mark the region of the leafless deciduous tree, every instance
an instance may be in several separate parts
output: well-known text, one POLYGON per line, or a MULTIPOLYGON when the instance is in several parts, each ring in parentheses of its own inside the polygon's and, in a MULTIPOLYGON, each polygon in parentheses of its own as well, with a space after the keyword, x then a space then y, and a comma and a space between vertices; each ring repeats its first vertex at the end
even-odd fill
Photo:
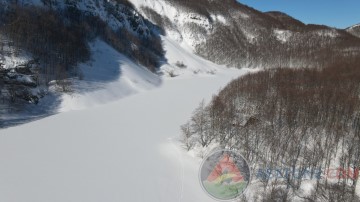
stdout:
POLYGON ((294 172, 283 176, 282 180, 272 181, 266 178, 262 181, 265 191, 265 196, 269 201, 280 200, 286 201, 296 196, 315 201, 356 201, 355 189, 358 179, 360 156, 360 68, 360 56, 355 56, 347 59, 338 58, 337 62, 322 68, 303 68, 295 69, 287 68, 271 69, 244 76, 230 83, 206 106, 203 101, 194 112, 189 131, 193 131, 192 137, 197 137, 197 144, 206 147, 212 142, 216 142, 224 147, 238 149, 253 164, 267 168, 290 169, 294 172), (302 196, 300 190, 306 174, 313 177, 317 182, 314 192, 309 196, 302 196), (316 177, 318 170, 323 170, 336 169, 337 176, 335 181, 316 177), (309 173, 299 173, 298 170, 305 170, 309 173))

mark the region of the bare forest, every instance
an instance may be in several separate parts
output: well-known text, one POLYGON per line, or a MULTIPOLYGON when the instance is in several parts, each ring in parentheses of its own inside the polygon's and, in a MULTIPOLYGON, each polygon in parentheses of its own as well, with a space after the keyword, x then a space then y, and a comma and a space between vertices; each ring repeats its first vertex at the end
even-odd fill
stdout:
POLYGON ((354 57, 350 59, 339 59, 331 65, 321 68, 300 68, 296 69, 286 68, 271 69, 248 75, 235 80, 226 86, 219 94, 214 96, 207 106, 203 101, 194 112, 190 121, 181 127, 183 135, 182 139, 185 146, 189 150, 197 146, 206 147, 216 144, 223 148, 239 150, 253 167, 254 172, 258 167, 296 170, 305 169, 313 176, 320 170, 328 170, 335 167, 354 172, 345 172, 335 180, 329 180, 323 176, 316 178, 316 189, 308 196, 302 196, 300 189, 304 180, 302 176, 288 175, 279 180, 260 178, 260 191, 267 201, 290 201, 294 196, 301 197, 306 201, 358 201, 355 191, 360 163, 360 85, 359 57, 354 57))

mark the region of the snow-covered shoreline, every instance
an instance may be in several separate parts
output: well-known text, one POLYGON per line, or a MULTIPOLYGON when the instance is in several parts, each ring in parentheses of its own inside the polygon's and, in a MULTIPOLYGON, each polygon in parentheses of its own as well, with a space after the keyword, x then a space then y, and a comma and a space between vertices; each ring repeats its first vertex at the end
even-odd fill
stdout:
POLYGON ((131 201, 135 202, 204 201, 213 201, 203 191, 198 181, 198 169, 201 160, 185 152, 178 140, 180 136, 180 126, 190 117, 193 110, 203 98, 208 100, 231 80, 250 71, 223 67, 207 61, 168 39, 163 38, 167 54, 168 63, 163 65, 162 70, 164 75, 161 79, 144 68, 132 62, 101 41, 97 41, 92 45, 93 57, 92 61, 80 66, 84 73, 84 78, 76 83, 73 94, 64 95, 58 112, 65 112, 19 126, 0 130, 0 189, 0 201, 29 202, 66 202, 131 201), (182 69, 173 64, 178 61, 183 62, 187 67, 182 69), (176 79, 166 74, 173 69, 176 74, 176 79))
POLYGON ((188 155, 181 148, 177 140, 179 136, 179 126, 191 116, 192 111, 203 98, 209 100, 212 94, 228 83, 232 79, 247 72, 246 70, 235 70, 231 69, 213 76, 166 80, 162 86, 153 90, 141 93, 107 104, 85 110, 63 113, 24 125, 0 131, 0 159, 2 163, 0 170, 0 201, 32 201, 36 202, 59 201, 162 201, 211 201, 201 188, 198 182, 197 173, 200 162, 188 155))

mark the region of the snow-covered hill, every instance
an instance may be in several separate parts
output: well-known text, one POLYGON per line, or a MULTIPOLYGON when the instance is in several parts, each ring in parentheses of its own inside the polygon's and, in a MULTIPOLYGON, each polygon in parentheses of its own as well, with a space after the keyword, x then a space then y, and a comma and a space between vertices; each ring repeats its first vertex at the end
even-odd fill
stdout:
POLYGON ((93 57, 91 61, 80 65, 83 79, 79 80, 75 79, 73 85, 74 87, 73 92, 64 94, 62 97, 62 102, 59 109, 61 111, 66 111, 84 109, 98 105, 118 100, 126 96, 152 89, 161 85, 161 78, 151 72, 145 68, 135 63, 115 50, 110 46, 101 40, 97 40, 91 44, 91 48, 93 57))
POLYGON ((355 36, 359 37, 360 39, 360 24, 358 24, 353 26, 352 26, 346 29, 346 31, 354 35, 355 36))
MULTIPOLYGON (((128 81, 122 80, 122 85, 117 85, 112 91, 113 96, 98 98, 105 102, 109 102, 138 91, 139 86, 146 88, 159 85, 161 79, 151 73, 147 69, 154 71, 164 59, 161 41, 156 28, 142 16, 136 10, 128 1, 105 1, 91 0, 87 1, 27 0, 20 1, 0 0, 0 7, 1 22, 0 37, 0 128, 9 126, 56 113, 59 101, 63 96, 62 91, 74 92, 71 96, 81 97, 90 89, 98 91, 99 86, 104 86, 112 82, 121 75, 129 76, 128 81), (71 49, 89 56, 82 59, 75 54, 71 54, 71 49), (101 51, 116 57, 106 56, 107 60, 98 57, 101 51), (95 60, 93 67, 86 68, 92 61, 83 62, 89 59, 95 60), (119 65, 130 63, 131 67, 123 65, 120 73, 119 65), (98 74, 106 74, 105 78, 98 74), (21 32, 21 37, 15 37, 21 32), (104 62, 109 64, 104 68, 104 62), (98 41, 106 41, 107 47, 105 43, 98 41), (68 42, 71 37, 72 43, 68 42), (80 26, 81 30, 76 31, 80 26), (55 33, 60 33, 57 37, 55 33)), ((86 102, 94 103, 89 98, 86 102)))
POLYGON ((93 59, 87 63, 80 65, 81 70, 83 73, 82 80, 74 80, 74 91, 63 95, 62 98, 63 101, 59 109, 61 111, 68 111, 88 108, 99 105, 109 103, 133 94, 145 92, 161 86, 163 81, 177 79, 204 77, 216 77, 217 74, 225 73, 232 70, 224 66, 217 65, 198 56, 192 53, 190 49, 180 45, 167 36, 162 38, 166 54, 167 62, 159 68, 162 76, 156 75, 145 68, 133 62, 121 54, 105 43, 99 40, 91 44, 93 59))
MULTIPOLYGON (((70 74, 69 79, 73 86, 75 92, 71 95, 59 95, 67 100, 75 100, 68 97, 76 97, 85 106, 112 101, 130 94, 158 86, 160 82, 158 78, 142 68, 146 67, 166 77, 173 77, 195 75, 213 75, 226 66, 239 68, 250 67, 298 67, 321 65, 325 62, 330 62, 344 53, 354 55, 360 51, 360 39, 352 36, 344 31, 324 26, 307 25, 283 13, 277 12, 263 13, 241 4, 234 0, 216 1, 203 0, 195 1, 165 0, 81 0, 77 1, 73 0, 62 1, 58 0, 24 0, 20 1, 0 0, 2 13, 12 6, 23 7, 36 6, 59 14, 67 24, 80 19, 85 20, 87 16, 93 16, 105 23, 104 29, 113 34, 100 37, 96 42, 90 42, 93 62, 89 61, 79 65, 85 78, 74 79, 75 75, 70 74), (120 60, 136 66, 136 71, 123 65, 122 72, 116 70, 123 62, 113 62, 114 57, 109 57, 110 64, 105 71, 100 65, 105 61, 98 57, 106 52, 111 55, 124 54, 120 60), (105 79, 94 75, 115 70, 113 77, 105 79), (94 100, 87 97, 89 89, 95 90, 101 98, 94 100), (114 77, 130 77, 114 83, 114 77), (204 59, 206 59, 223 66, 212 64, 204 59), (110 45, 107 48, 101 40, 110 45), (167 51, 165 58, 162 50, 167 51), (118 91, 118 86, 124 86, 118 91), (112 31, 108 31, 108 26, 112 31)), ((24 74, 22 69, 14 70, 3 70, 0 66, 0 77, 5 74, 5 86, 0 82, 2 94, 9 94, 9 99, 19 98, 29 102, 35 103, 46 94, 51 94, 42 89, 26 89, 14 90, 10 88, 14 82, 23 81, 28 83, 20 83, 26 86, 31 80, 31 85, 35 85, 45 77, 51 77, 54 81, 58 76, 24 74)), ((15 51, 7 55, 0 53, 0 65, 7 68, 17 69, 16 64, 27 58, 25 62, 32 61, 33 53, 17 43, 21 51, 15 51)), ((13 114, 9 116, 8 111, 2 113, 0 128, 11 116, 15 120, 24 115, 17 111, 29 111, 23 108, 14 110, 10 109, 13 114)), ((69 82, 53 81, 43 85, 51 85, 53 90, 59 86, 54 84, 69 82)), ((63 65, 41 64, 41 59, 37 69, 63 65)), ((62 58, 55 56, 62 53, 53 52, 51 58, 62 58)), ((48 100, 42 103, 40 99, 40 108, 44 108, 43 104, 48 105, 48 100)), ((81 104, 75 103, 70 109, 77 108, 81 104)), ((52 69, 41 72, 58 72, 52 69)), ((8 37, 9 44, 15 43, 8 37)), ((60 106, 61 110, 66 110, 64 106, 60 106)), ((348 30, 356 30, 355 26, 348 30)), ((71 101, 66 101, 70 106, 71 101)), ((39 117, 31 113, 33 117, 39 117)), ((51 113, 57 112, 52 109, 51 113)))
MULTIPOLYGON (((160 71, 164 76, 153 74, 143 66, 133 62, 100 39, 96 40, 90 44, 92 56, 90 61, 78 65, 82 71, 82 80, 73 79, 74 87, 71 93, 59 94, 60 102, 56 109, 65 112, 23 125, 11 128, 0 130, 0 188, 0 201, 26 202, 103 201, 163 202, 176 201, 188 202, 197 201, 213 201, 201 188, 198 181, 198 169, 201 159, 185 152, 179 142, 179 125, 189 118, 193 109, 199 101, 205 98, 209 100, 211 95, 232 79, 246 73, 248 70, 230 69, 210 62, 194 54, 191 48, 168 37, 162 37, 166 54, 167 62, 160 67, 160 71)), ((42 99, 38 106, 32 106, 38 109, 49 103, 42 99)), ((55 84, 49 89, 54 91, 55 84)))
POLYGON ((201 99, 209 100, 211 95, 232 79, 247 72, 247 70, 225 69, 193 55, 165 38, 170 61, 182 60, 191 68, 201 68, 197 75, 184 71, 182 75, 174 79, 164 79, 160 86, 158 77, 152 75, 145 68, 141 68, 101 41, 95 42, 92 47, 94 57, 92 63, 81 65, 86 72, 80 88, 71 96, 66 96, 62 106, 64 110, 91 107, 84 110, 63 113, 24 125, 0 131, 0 186, 0 201, 27 202, 61 202, 65 201, 72 202, 86 201, 91 202, 106 201, 159 202, 180 201, 184 202, 201 201, 213 201, 201 188, 198 181, 198 169, 201 160, 184 151, 178 141, 179 133, 179 125, 189 118, 193 109, 201 99), (216 75, 206 73, 206 66, 216 69, 216 75), (119 99, 123 94, 143 91, 127 98, 119 99), (95 91, 83 93, 90 86, 98 86, 95 91), (112 99, 112 103, 104 104, 112 99))
MULTIPOLYGON (((52 0, 24 0, 17 3, 23 5, 34 5, 57 10, 72 7, 90 15, 98 16, 114 30, 124 29, 129 30, 134 34, 145 36, 153 29, 147 22, 149 20, 163 29, 168 37, 174 41, 189 48, 201 56, 216 63, 234 67, 261 67, 265 68, 283 66, 295 67, 312 66, 319 66, 324 61, 329 61, 342 52, 350 50, 359 53, 360 39, 349 35, 343 30, 317 25, 307 25, 281 12, 271 12, 263 13, 233 0, 216 0, 212 1, 206 0, 193 1, 171 0, 123 0, 119 1, 111 0, 81 0, 77 1, 71 0, 66 1, 52 0), (317 56, 313 58, 314 52, 317 56)), ((14 1, 8 0, 2 0, 3 3, 9 3, 14 1)))
POLYGON ((211 1, 205 0, 193 1, 171 0, 132 0, 132 2, 140 12, 154 23, 164 28, 168 36, 180 43, 185 44, 193 49, 199 55, 218 64, 222 64, 234 67, 262 67, 266 68, 284 66, 290 67, 319 66, 324 61, 332 61, 328 55, 336 55, 343 50, 342 46, 349 46, 348 41, 353 41, 351 49, 359 53, 360 40, 348 35, 345 31, 325 26, 313 25, 307 25, 283 13, 277 12, 273 12, 263 13, 240 3, 234 0, 217 0, 211 1), (316 53, 317 57, 312 57, 315 55, 308 52, 316 53))
MULTIPOLYGON (((212 201, 199 186, 197 174, 200 159, 185 152, 179 142, 179 125, 189 117, 193 109, 201 99, 209 99, 211 95, 232 79, 247 72, 247 70, 229 69, 205 60, 192 53, 191 48, 179 44, 171 38, 163 37, 167 61, 161 68, 162 78, 126 57, 100 39, 90 43, 92 56, 90 61, 78 65, 82 71, 81 80, 73 79, 74 88, 70 93, 57 95, 61 98, 58 108, 62 113, 23 125, 16 127, 0 130, 0 160, 3 164, 0 168, 0 201, 28 202, 101 201, 167 202, 172 201, 212 201)), ((41 100, 38 106, 32 106, 38 109, 49 103, 41 100)), ((55 92, 56 84, 49 88, 55 92)))
MULTIPOLYGON (((206 0, 192 1, 168 0, 123 0, 119 1, 111 0, 69 0, 65 1, 55 0, 25 0, 19 1, 1 0, 2 10, 11 5, 22 7, 36 6, 61 14, 67 24, 80 19, 84 20, 88 16, 93 16, 105 23, 104 28, 110 27, 113 33, 102 37, 110 45, 136 63, 140 63, 144 66, 152 70, 168 76, 174 77, 185 74, 196 74, 200 73, 215 74, 217 70, 210 65, 203 66, 191 61, 186 61, 199 56, 218 64, 239 68, 250 67, 292 67, 321 66, 325 62, 333 62, 334 58, 340 57, 345 52, 353 55, 360 52, 360 39, 352 36, 343 31, 323 26, 307 25, 283 13, 273 12, 263 13, 241 4, 234 0, 221 0, 210 1, 206 0), (167 57, 163 57, 163 49, 175 46, 187 51, 179 54, 172 48, 168 51, 167 57), (163 46, 158 38, 160 34, 165 35, 163 46), (157 35, 151 39, 145 40, 151 35, 157 35), (68 17, 74 15, 79 17, 68 17)), ((11 64, 20 58, 10 59, 13 57, 5 57, 6 63, 11 64)), ((43 64, 39 66, 58 66, 43 64)), ((33 55, 31 51, 25 55, 33 55)), ((30 96, 41 97, 36 94, 30 96)), ((90 30, 95 28, 90 26, 90 30)), ((53 70, 49 72, 57 72, 53 70)))
MULTIPOLYGON (((16 2, 20 5, 34 5, 61 12, 66 7, 72 7, 90 15, 98 16, 102 20, 114 31, 128 30, 131 34, 130 48, 123 52, 119 51, 107 41, 99 37, 89 42, 91 56, 89 61, 78 64, 81 71, 79 78, 68 78, 61 82, 72 82, 73 88, 65 93, 60 93, 56 90, 61 87, 58 81, 49 82, 49 95, 40 101, 38 105, 23 108, 0 114, 0 127, 38 118, 48 115, 56 114, 24 125, 0 130, 0 201, 27 202, 101 201, 172 202, 214 201, 201 190, 198 180, 198 170, 201 159, 192 153, 185 152, 178 140, 179 134, 179 126, 187 120, 198 103, 204 98, 209 100, 211 96, 232 79, 252 71, 243 67, 256 67, 260 64, 276 65, 281 64, 289 64, 295 66, 304 64, 303 59, 280 54, 276 57, 269 57, 281 50, 294 50, 287 53, 303 56, 313 55, 312 50, 303 55, 292 48, 302 44, 310 44, 324 48, 329 44, 341 44, 343 39, 354 39, 341 31, 326 27, 305 25, 281 13, 262 13, 232 0, 212 1, 205 0, 193 1, 171 0, 66 0, 23 0, 16 2), (150 71, 125 52, 139 49, 132 42, 145 38, 153 32, 159 33, 166 32, 161 38, 165 52, 161 65, 156 73, 150 71), (265 63, 257 62, 258 58, 267 58, 265 63), (279 58, 290 58, 290 61, 279 60, 279 58), (227 68, 225 65, 238 68, 227 68)), ((2 57, 4 66, 12 68, 21 61, 31 60, 31 53, 25 51, 20 53, 2 57)), ((7 0, 0 0, 5 5, 15 1, 7 0)), ((358 48, 356 39, 353 47, 358 48)))

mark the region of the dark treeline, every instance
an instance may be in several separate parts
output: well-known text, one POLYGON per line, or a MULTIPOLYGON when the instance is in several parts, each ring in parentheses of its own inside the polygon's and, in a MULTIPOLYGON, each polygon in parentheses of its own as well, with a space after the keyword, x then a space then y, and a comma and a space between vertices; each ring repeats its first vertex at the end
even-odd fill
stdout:
POLYGON ((77 23, 65 24, 60 15, 50 10, 34 7, 22 7, 14 5, 3 12, 1 17, 3 25, 0 29, 2 33, 12 41, 15 48, 25 50, 31 53, 34 57, 39 58, 44 65, 43 69, 44 75, 48 75, 47 82, 50 79, 63 79, 67 77, 67 71, 79 62, 89 60, 90 54, 86 39, 86 34, 84 31, 85 24, 77 23))
MULTIPOLYGON (((282 68, 267 70, 244 76, 232 82, 213 98, 207 107, 203 101, 194 112, 192 119, 186 124, 182 126, 183 140, 187 148, 190 149, 197 145, 206 147, 213 143, 218 143, 221 147, 239 150, 244 156, 256 168, 280 168, 307 169, 314 174, 316 170, 325 170, 339 167, 347 171, 356 171, 360 166, 360 57, 354 57, 347 60, 340 60, 324 68, 314 69, 302 68, 298 69, 282 68)), ((304 198, 305 201, 359 201, 354 192, 358 178, 350 172, 331 182, 326 179, 318 179, 315 188, 312 193, 304 198)), ((300 189, 303 179, 289 174, 282 180, 270 180, 265 178, 261 182, 263 189, 261 189, 262 195, 269 201, 287 201, 301 196, 300 189)))
MULTIPOLYGON (((315 25, 298 26, 296 23, 293 28, 290 24, 286 26, 278 22, 272 23, 272 19, 269 17, 263 20, 269 24, 261 25, 265 29, 259 29, 255 26, 253 21, 240 21, 232 18, 231 23, 235 26, 221 26, 217 27, 205 43, 196 47, 196 51, 204 57, 221 64, 225 64, 233 66, 271 68, 284 67, 323 67, 333 63, 334 59, 341 56, 345 58, 352 55, 360 53, 360 39, 355 37, 344 31, 333 30, 329 28, 315 25), (276 35, 273 30, 281 30, 285 32, 276 35), (278 37, 284 37, 283 43, 278 37), (290 34, 286 38, 285 34, 290 34), (271 25, 273 27, 266 27, 271 25)), ((259 24, 264 22, 258 22, 259 24)))

